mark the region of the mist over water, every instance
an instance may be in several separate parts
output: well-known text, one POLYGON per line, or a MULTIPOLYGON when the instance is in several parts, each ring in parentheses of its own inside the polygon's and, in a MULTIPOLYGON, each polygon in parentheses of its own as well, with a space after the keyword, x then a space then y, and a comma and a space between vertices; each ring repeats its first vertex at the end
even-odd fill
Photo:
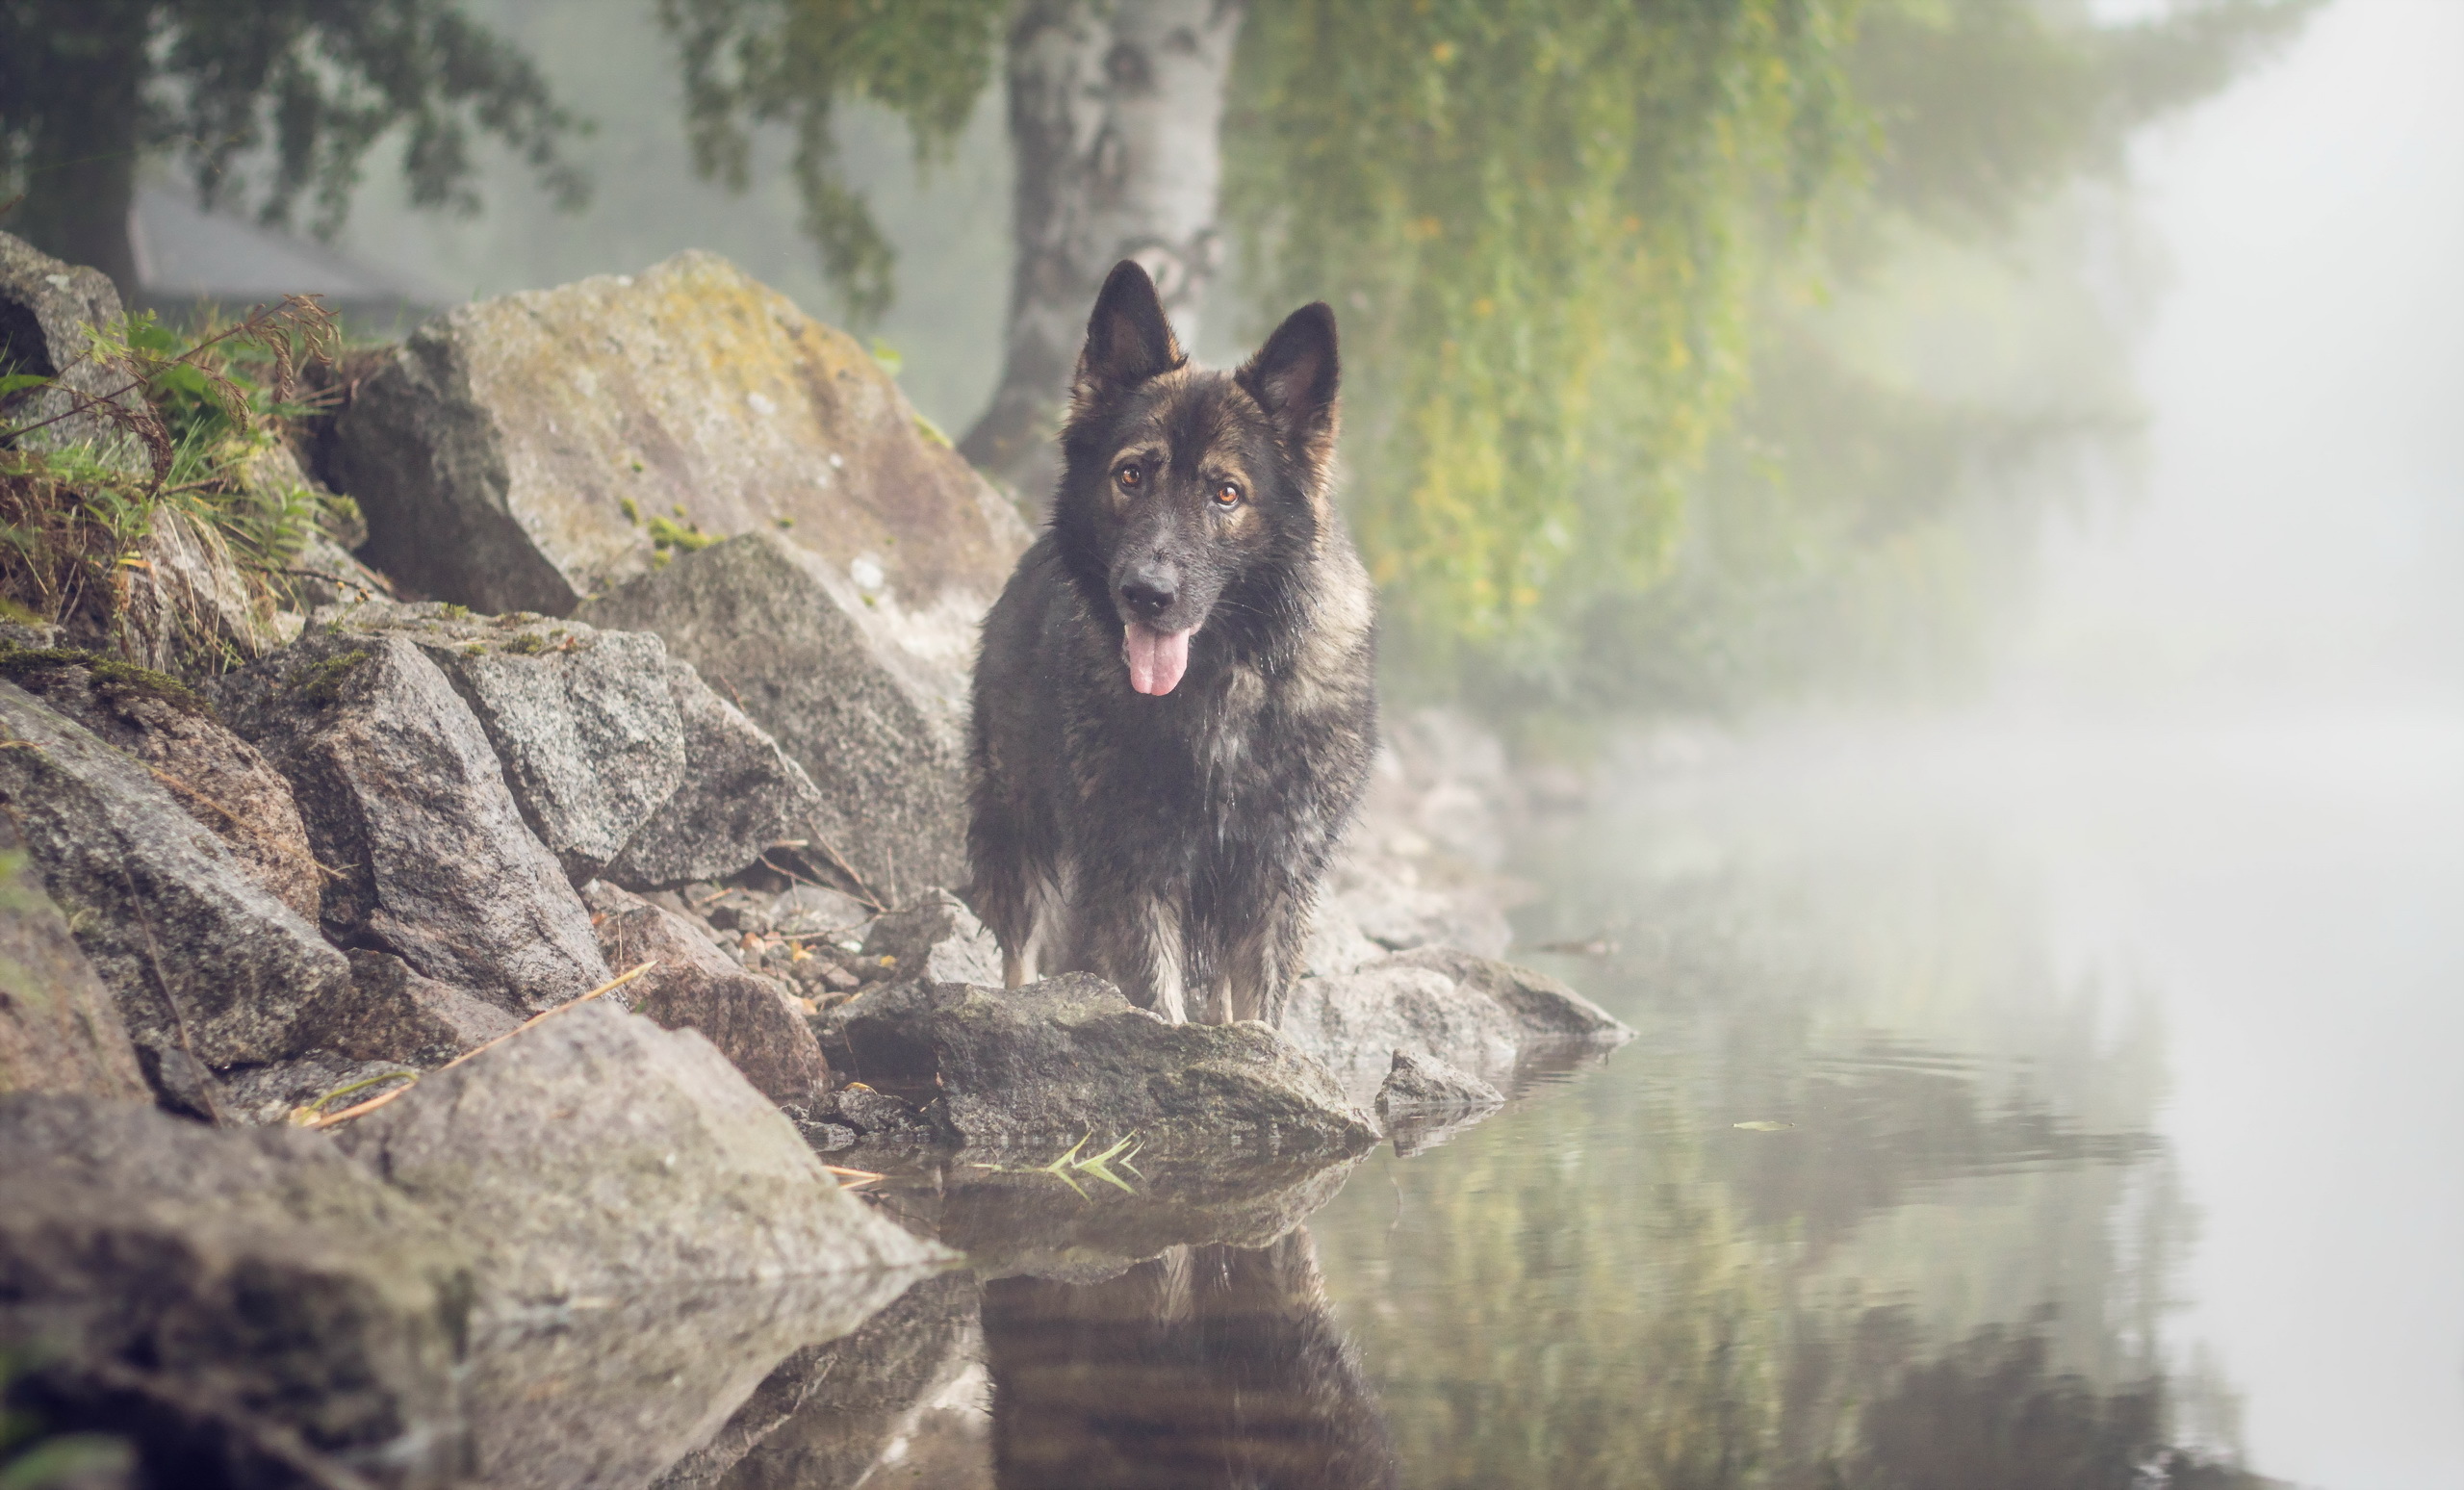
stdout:
POLYGON ((2164 1123, 2206 1226, 2183 1278, 2180 1338, 2204 1343, 2246 1398, 2246 1437, 2254 1467, 2306 1484, 2364 1487, 2457 1483, 2464 1470, 2464 1088, 2453 1064, 2464 1031, 2464 110, 2448 66, 2464 52, 2464 7, 2362 0, 2325 13, 2287 61, 2145 143, 2135 166, 2148 213, 2175 266, 2141 364, 2155 417, 2145 503, 2110 528, 2056 547, 2039 655, 2073 703, 2131 697, 2141 722, 2133 750, 2064 765, 2079 784, 2125 779, 2067 831, 2083 848, 2053 886, 2075 958, 2128 956, 2166 1007, 2176 1091, 2164 1123))
POLYGON ((2281 61, 2139 143, 2131 172, 2149 238, 2168 261, 2138 359, 2151 419, 2143 484, 2058 525, 2048 543, 2039 608, 1987 717, 1932 738, 1825 756, 1796 785, 1815 815, 1873 792, 1863 767, 1920 782, 1937 809, 1998 826, 2039 864, 2060 984, 2098 978, 2149 999, 2163 1026, 2170 1091, 2157 1121, 2201 1225, 2176 1282, 2171 1349, 2205 1354, 2240 1396, 2250 1467, 2304 1485, 2364 1487, 2464 1483, 2464 1082, 2454 1074, 2464 1034, 2464 105, 2451 69, 2464 50, 2464 8, 2432 0, 2348 0, 2324 12, 2281 61))

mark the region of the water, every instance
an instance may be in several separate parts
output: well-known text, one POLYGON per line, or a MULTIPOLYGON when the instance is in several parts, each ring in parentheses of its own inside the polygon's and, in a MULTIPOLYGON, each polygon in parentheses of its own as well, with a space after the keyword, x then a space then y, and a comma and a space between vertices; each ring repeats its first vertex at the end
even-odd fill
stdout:
POLYGON ((2116 1490, 2295 1483, 2342 1490, 2464 1484, 2464 1084, 2452 1075, 2464 1016, 2464 715, 2395 715, 2169 726, 1809 731, 1754 744, 1657 737, 1617 757, 1601 801, 1532 826, 1519 847, 1522 940, 1613 943, 1595 957, 1535 955, 1635 1025, 1639 1038, 1602 1062, 1532 1070, 1506 1111, 1436 1145, 1339 1164, 1155 1168, 1126 1192, 945 1162, 886 1188, 890 1213, 965 1248, 976 1267, 920 1287, 854 1336, 794 1354, 667 1483, 751 1486, 1703 1487, 2116 1490))
POLYGON ((1552 963, 1643 1031, 1604 1069, 1543 1092, 1447 1148, 1405 1162, 1381 1154, 1310 1224, 1336 1314, 1357 1346, 1411 1485, 2129 1485, 2154 1441, 2310 1485, 2347 1487, 2464 1484, 2464 1083, 2454 1076, 2464 971, 2464 720, 2389 717, 2118 730, 1811 734, 1757 748, 1632 753, 1612 806, 1542 832, 1522 856, 1545 895, 1522 917, 1527 941, 1609 936, 1613 959, 1552 963))

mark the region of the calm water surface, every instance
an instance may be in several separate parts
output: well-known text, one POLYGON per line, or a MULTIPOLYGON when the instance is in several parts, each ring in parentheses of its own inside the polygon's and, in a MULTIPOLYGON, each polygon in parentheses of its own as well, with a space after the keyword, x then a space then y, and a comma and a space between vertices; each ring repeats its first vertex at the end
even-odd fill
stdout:
POLYGON ((2079 732, 2011 729, 1890 736, 1834 733, 1742 748, 1634 750, 1605 809, 1544 827, 1519 865, 1543 892, 1520 918, 1526 943, 1607 934, 1620 951, 1600 962, 1549 961, 1643 1031, 1635 1045, 1431 1154, 1375 1158, 1310 1225, 1334 1305, 1380 1401, 1408 1485, 2131 1485, 2151 1441, 2318 1487, 2464 1486, 2464 726, 2447 716, 2079 732))
POLYGON ((1827 732, 1752 744, 1658 740, 1622 755, 1606 800, 1535 825, 1511 865, 1534 889, 1517 926, 1523 945, 1605 938, 1603 957, 1527 955, 1594 994, 1641 1033, 1604 1064, 1531 1080, 1504 1113, 1434 1147, 1315 1174, 1183 1175, 1136 1201, 1098 1186, 1087 1201, 1031 1177, 891 1187, 890 1209, 965 1246, 977 1263, 776 1377, 737 1420, 763 1431, 765 1402, 806 1403, 723 1480, 749 1485, 1710 1487, 2072 1490, 2297 1483, 2336 1490, 2464 1485, 2464 718, 2439 716, 2064 732, 2012 725, 1928 732, 1827 732))

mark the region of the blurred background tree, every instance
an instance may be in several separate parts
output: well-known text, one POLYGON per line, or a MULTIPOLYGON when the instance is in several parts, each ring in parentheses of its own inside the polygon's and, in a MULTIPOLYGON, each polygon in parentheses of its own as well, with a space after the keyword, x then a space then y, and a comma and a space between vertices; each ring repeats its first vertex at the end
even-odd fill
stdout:
POLYGON ((128 227, 132 198, 143 159, 166 156, 188 167, 206 206, 256 199, 261 221, 288 226, 303 195, 314 202, 313 229, 329 238, 343 224, 368 151, 389 134, 400 139, 402 176, 420 206, 476 211, 470 138, 475 130, 517 149, 560 205, 580 206, 587 185, 558 152, 578 121, 553 101, 535 64, 448 0, 8 0, 0 5, 0 172, 21 197, 5 225, 54 256, 102 269, 129 295, 138 288, 139 269, 128 227))
POLYGON ((1739 706, 1776 695, 1936 686, 1971 676, 1992 629, 1986 595, 2008 587, 2065 459, 2125 447, 2137 422, 2116 338, 2068 353, 2069 386, 2044 376, 1988 395, 1876 365, 1873 301, 1923 299, 1906 270, 1977 278, 1976 258, 2012 264, 2001 295, 2078 300, 2068 315, 2105 315, 2078 280, 2097 231, 2066 193, 2117 172, 2134 130, 2220 88, 2315 9, 2315 0, 2204 0, 2101 26, 2079 0, 1428 0, 1375 6, 1334 0, 952 0, 913 11, 853 0, 666 0, 665 20, 685 46, 696 139, 793 113, 808 223, 852 312, 877 318, 894 296, 889 250, 860 195, 808 172, 808 141, 841 96, 872 96, 908 120, 920 152, 947 148, 1006 19, 1006 87, 1014 164, 1013 269, 1002 371, 962 449, 1031 500, 1049 486, 1051 435, 1087 303, 1111 262, 1135 255, 1158 276, 1186 339, 1227 345, 1297 301, 1328 298, 1345 322, 1350 515, 1389 604, 1390 680, 1411 693, 1476 697, 1502 714, 1739 706), (799 69, 797 36, 861 38, 799 69), (1234 314, 1202 315, 1228 257, 1234 314), (707 59, 733 52, 732 88, 706 87, 707 59))
POLYGON ((2126 467, 2139 419, 2127 365, 2142 262, 2119 167, 2134 132, 2221 87, 2297 28, 2320 0, 2152 0, 2112 24, 2082 0, 357 0, 353 5, 13 3, 2 102, 28 230, 46 221, 35 157, 82 137, 25 79, 109 44, 146 61, 134 76, 140 146, 189 166, 206 190, 278 219, 310 193, 330 227, 379 136, 404 140, 401 169, 371 171, 358 251, 483 294, 632 269, 686 245, 723 250, 824 314, 900 342, 910 393, 1029 505, 1048 491, 1060 398, 1096 284, 1117 257, 1138 256, 1159 278, 1188 344, 1219 363, 1296 302, 1325 297, 1342 315, 1347 354, 1347 503, 1387 600, 1389 685, 1403 696, 1465 698, 1502 719, 1747 708, 1774 699, 1938 691, 1977 680, 2049 510, 2126 467), (574 166, 595 163, 603 199, 585 218, 556 218, 574 166), (432 212, 481 184, 491 210, 456 222, 432 212), (585 144, 549 90, 605 122, 585 144))

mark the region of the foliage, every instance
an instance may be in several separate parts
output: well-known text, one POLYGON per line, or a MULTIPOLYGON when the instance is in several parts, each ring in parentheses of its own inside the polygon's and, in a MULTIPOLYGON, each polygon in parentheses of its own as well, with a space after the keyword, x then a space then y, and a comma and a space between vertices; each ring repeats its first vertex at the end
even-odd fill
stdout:
POLYGON ((1270 303, 1325 295, 1345 311, 1352 510, 1361 538, 1406 634, 1444 653, 1454 642, 1514 646, 1564 587, 1641 586, 1660 572, 1680 509, 1677 478, 1694 459, 1743 382, 1747 301, 1766 242, 1786 240, 1853 167, 1866 131, 1839 66, 1860 9, 1854 0, 1733 0, 1716 4, 1555 0, 1363 7, 1320 0, 1289 0, 1252 14, 1237 64, 1226 213, 1242 233, 1254 298, 1270 303))
POLYGON ((399 134, 403 173, 415 204, 472 211, 472 136, 494 135, 524 155, 557 200, 578 206, 588 185, 559 155, 559 142, 581 125, 553 101, 536 65, 446 0, 13 0, 0 9, 0 159, 35 196, 74 177, 83 156, 112 148, 100 132, 117 123, 133 126, 132 149, 173 152, 190 168, 206 206, 240 198, 247 183, 242 165, 262 151, 270 157, 257 215, 268 223, 288 225, 303 196, 314 201, 313 229, 329 237, 344 220, 367 153, 385 136, 399 134), (91 113, 96 92, 132 103, 131 120, 96 119, 91 113))
POLYGON ((894 296, 893 253, 861 196, 839 174, 832 121, 842 97, 866 98, 901 116, 913 135, 919 167, 946 153, 988 83, 1008 0, 659 0, 660 18, 680 47, 685 74, 687 124, 697 170, 741 192, 748 183, 752 125, 784 120, 796 139, 791 167, 804 202, 804 228, 819 248, 827 273, 860 322, 881 314, 894 296))
POLYGON ((292 296, 234 322, 208 321, 184 338, 144 313, 92 332, 89 356, 111 372, 101 391, 70 395, 60 411, 39 419, 10 420, 11 411, 64 388, 58 379, 13 374, 0 379, 0 597, 44 620, 112 609, 116 573, 135 558, 164 510, 179 511, 264 581, 282 573, 325 516, 323 501, 302 484, 263 475, 259 462, 277 446, 280 421, 308 414, 298 378, 304 364, 329 362, 337 349, 334 321, 313 297, 292 296), (92 441, 46 450, 27 438, 76 415, 101 418, 143 450, 145 466, 131 463, 124 444, 92 441))

